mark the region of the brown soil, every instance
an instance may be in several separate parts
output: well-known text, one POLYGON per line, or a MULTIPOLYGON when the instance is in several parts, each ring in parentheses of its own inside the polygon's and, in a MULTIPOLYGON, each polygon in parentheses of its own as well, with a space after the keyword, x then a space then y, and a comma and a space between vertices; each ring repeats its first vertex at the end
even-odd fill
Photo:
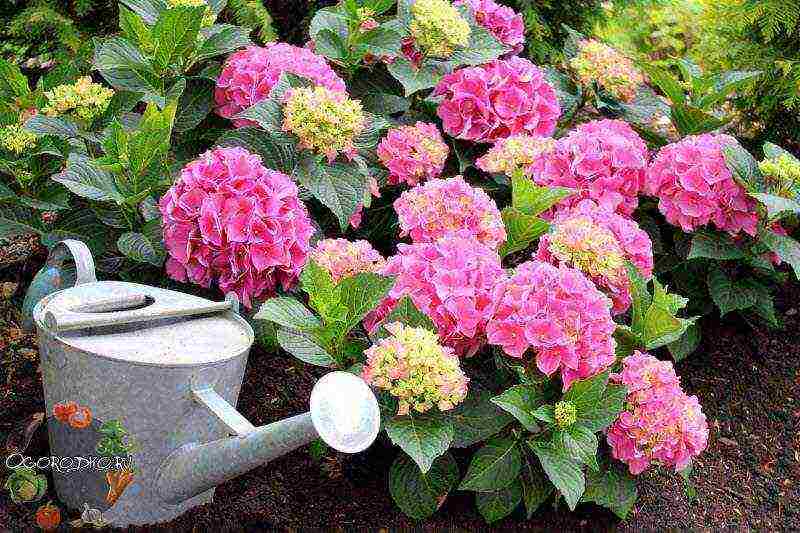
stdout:
MULTIPOLYGON (((785 331, 751 330, 742 324, 709 320, 704 324, 704 340, 698 352, 677 366, 686 390, 699 397, 712 429, 708 450, 696 461, 692 478, 698 497, 692 502, 685 496, 681 478, 673 472, 652 469, 639 478, 640 497, 631 516, 622 522, 600 507, 582 504, 574 514, 548 503, 528 522, 520 510, 494 526, 498 529, 529 530, 720 530, 800 531, 800 348, 798 344, 800 285, 786 287, 777 304, 786 321, 785 331)), ((247 531, 306 528, 402 528, 420 526, 425 530, 448 528, 471 531, 486 528, 469 493, 454 492, 435 516, 420 525, 405 517, 394 507, 388 492, 387 474, 396 451, 383 439, 362 455, 348 456, 332 452, 316 461, 306 447, 218 487, 214 503, 197 509, 169 524, 132 530, 139 531, 247 531)), ((255 349, 251 355, 238 408, 256 425, 306 410, 311 387, 320 373, 285 356, 255 349)), ((32 339, 25 337, 17 339, 14 352, 24 355, 5 360, 0 377, 0 443, 7 443, 7 451, 24 446, 24 431, 35 414, 43 411, 41 384, 35 360, 24 357, 32 339), (5 378, 11 368, 15 374, 8 385, 5 378)), ((0 495, 0 530, 31 531, 36 505, 14 505, 4 490, 0 495)), ((37 429, 26 453, 36 456, 48 453, 44 427, 37 429)), ((6 301, 2 339, 16 329, 6 301)), ((464 473, 469 454, 457 455, 464 473)), ((59 503, 51 490, 45 498, 59 503)))

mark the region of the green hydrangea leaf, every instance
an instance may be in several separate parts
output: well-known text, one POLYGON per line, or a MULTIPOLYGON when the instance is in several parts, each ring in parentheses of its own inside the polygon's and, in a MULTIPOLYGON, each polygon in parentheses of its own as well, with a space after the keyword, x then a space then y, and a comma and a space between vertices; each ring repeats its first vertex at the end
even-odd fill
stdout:
POLYGON ((476 493, 476 506, 479 512, 487 523, 492 523, 505 517, 512 513, 520 503, 523 494, 522 487, 519 479, 515 479, 510 485, 500 490, 489 492, 480 492, 476 493))
POLYGON ((759 234, 760 241, 764 244, 782 260, 791 266, 797 279, 800 279, 800 243, 788 236, 780 235, 768 230, 762 230, 759 234))
POLYGON ((422 472, 426 473, 430 470, 435 459, 444 454, 450 446, 454 434, 452 421, 438 413, 431 413, 421 414, 413 413, 405 416, 393 418, 385 423, 385 427, 387 434, 392 442, 397 445, 416 462, 422 472))
POLYGON ((493 403, 516 418, 529 432, 537 432, 539 429, 538 418, 531 413, 545 401, 545 397, 541 389, 535 386, 526 384, 522 384, 511 387, 501 394, 491 399, 493 403))
POLYGON ((279 345, 286 351, 298 359, 309 364, 329 368, 335 367, 336 363, 334 359, 311 335, 297 331, 290 330, 281 328, 277 330, 276 336, 279 345))
POLYGON ((527 442, 538 458, 543 469, 552 483, 564 497, 570 510, 574 510, 585 490, 585 480, 580 461, 573 459, 569 451, 562 446, 547 442, 532 440, 527 442))
POLYGON ((407 516, 418 520, 422 520, 431 516, 439 509, 458 480, 459 474, 458 467, 454 458, 450 453, 446 453, 434 461, 429 471, 425 473, 421 472, 417 464, 406 455, 401 453, 397 456, 389 472, 389 490, 394 501, 407 516))
POLYGON ((615 463, 597 471, 588 471, 586 478, 586 488, 581 501, 592 502, 608 508, 623 520, 627 517, 638 497, 635 480, 628 472, 615 463))
POLYGON ((504 223, 507 234, 507 240, 498 251, 502 258, 512 253, 526 249, 535 240, 548 231, 550 227, 549 223, 535 216, 525 214, 513 207, 506 207, 500 212, 504 223))
POLYGON ((554 487, 547 477, 538 461, 534 460, 526 452, 523 459, 522 473, 519 479, 522 486, 523 500, 527 513, 527 518, 530 519, 543 502, 553 493, 554 487))
POLYGON ((152 240, 145 234, 133 232, 126 232, 119 237, 117 241, 117 246, 120 252, 127 257, 137 262, 148 263, 156 267, 161 267, 166 257, 166 252, 162 245, 161 241, 156 242, 152 240))
POLYGON ((695 233, 692 238, 691 245, 687 259, 706 258, 720 260, 733 260, 743 258, 745 254, 732 240, 728 235, 720 232, 701 231, 695 233))
POLYGON ((522 455, 519 445, 514 438, 493 438, 474 454, 467 472, 459 487, 459 490, 470 490, 480 492, 492 492, 509 486, 519 475, 522 464, 522 455))
POLYGON ((667 344, 667 347, 674 360, 678 362, 684 359, 695 351, 700 344, 701 336, 701 331, 698 323, 692 323, 678 339, 667 344))
POLYGON ((347 311, 344 321, 345 331, 349 331, 362 320, 367 313, 375 308, 386 295, 395 282, 394 278, 381 276, 373 273, 360 273, 352 277, 343 279, 338 284, 336 288, 342 303, 347 311))
POLYGON ((525 215, 538 215, 555 205, 563 199, 572 195, 576 192, 572 189, 561 187, 542 187, 537 185, 530 179, 526 177, 514 176, 512 179, 512 206, 525 215))
POLYGON ((492 394, 476 384, 471 383, 465 400, 447 413, 448 418, 453 422, 454 430, 453 447, 464 448, 485 440, 494 435, 507 426, 514 418, 491 402, 492 394))
POLYGON ((322 323, 301 303, 295 299, 290 297, 275 297, 265 300, 254 317, 256 320, 268 320, 286 328, 307 332, 314 331, 323 326, 322 323))

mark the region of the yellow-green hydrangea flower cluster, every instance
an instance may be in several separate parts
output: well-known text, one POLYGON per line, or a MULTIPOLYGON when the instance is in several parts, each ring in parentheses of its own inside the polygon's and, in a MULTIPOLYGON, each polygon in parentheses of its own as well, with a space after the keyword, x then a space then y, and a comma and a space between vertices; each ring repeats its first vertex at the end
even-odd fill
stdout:
POLYGON ((36 135, 24 129, 21 124, 11 124, 0 129, 0 146, 7 151, 15 154, 20 155, 27 149, 32 149, 36 144, 36 135))
POLYGON ((611 280, 616 280, 623 276, 625 271, 625 254, 613 232, 595 223, 588 217, 577 216, 565 220, 556 226, 553 232, 549 237, 549 245, 548 250, 558 261, 569 264, 593 277, 599 277, 611 280))
POLYGON ((535 164, 542 154, 548 152, 554 148, 556 142, 551 138, 545 138, 526 135, 515 135, 499 141, 482 157, 475 162, 478 168, 486 172, 503 174, 510 177, 519 171, 527 175, 531 167, 535 164))
POLYGON ((333 91, 323 86, 292 89, 285 102, 283 130, 298 136, 300 142, 298 147, 312 150, 326 155, 329 161, 333 161, 340 152, 351 158, 356 154, 354 139, 364 128, 365 118, 360 101, 349 98, 345 93, 333 91))
POLYGON ((430 56, 440 58, 446 58, 459 48, 468 46, 471 29, 468 22, 448 0, 416 0, 411 9, 412 18, 409 28, 411 34, 417 47, 430 56))
POLYGON ((458 358, 450 348, 439 345, 437 334, 420 327, 410 327, 394 321, 384 326, 390 335, 375 344, 364 352, 367 358, 362 374, 363 379, 373 386, 386 390, 398 399, 398 415, 406 415, 412 410, 423 413, 435 407, 442 411, 449 410, 463 401, 467 393, 468 379, 460 367, 458 358))
POLYGON ((201 27, 208 27, 215 23, 216 16, 214 12, 207 4, 204 0, 168 0, 170 7, 183 7, 181 6, 195 7, 206 6, 206 8, 201 23, 201 27))
POLYGON ((577 415, 576 408, 572 402, 568 401, 559 401, 555 406, 554 413, 554 417, 556 425, 561 428, 565 428, 574 424, 577 419, 577 415))
POLYGON ((81 121, 89 122, 104 113, 114 93, 112 90, 94 82, 87 76, 79 78, 74 84, 66 84, 60 85, 44 93, 49 103, 41 110, 47 115, 52 117, 65 115, 81 121))
POLYGON ((788 197, 794 197, 794 190, 800 183, 800 161, 785 153, 775 158, 767 159, 759 163, 759 169, 769 183, 778 195, 788 197))
POLYGON ((578 55, 570 61, 570 65, 583 85, 590 85, 593 81, 620 100, 627 102, 633 100, 639 87, 645 82, 644 77, 631 60, 613 48, 595 39, 581 41, 578 55))

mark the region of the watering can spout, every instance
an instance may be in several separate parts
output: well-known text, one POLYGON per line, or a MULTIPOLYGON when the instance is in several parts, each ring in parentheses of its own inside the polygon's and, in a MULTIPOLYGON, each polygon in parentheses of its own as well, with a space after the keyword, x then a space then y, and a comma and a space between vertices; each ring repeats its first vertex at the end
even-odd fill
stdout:
POLYGON ((221 421, 234 436, 202 444, 196 443, 185 444, 168 456, 160 467, 156 483, 160 496, 166 503, 177 504, 309 443, 317 438, 321 438, 332 447, 345 453, 355 453, 366 449, 377 437, 380 424, 380 412, 374 395, 363 380, 348 372, 333 372, 321 378, 312 391, 309 412, 255 428, 230 405, 210 389, 193 389, 194 397, 221 421))

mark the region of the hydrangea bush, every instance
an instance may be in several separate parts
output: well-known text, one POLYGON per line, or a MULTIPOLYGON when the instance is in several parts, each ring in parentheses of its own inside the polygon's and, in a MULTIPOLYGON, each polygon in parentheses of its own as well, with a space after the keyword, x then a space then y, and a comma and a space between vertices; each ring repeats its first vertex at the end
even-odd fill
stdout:
POLYGON ((783 148, 767 143, 760 161, 718 129, 726 123, 716 107, 754 75, 742 73, 714 82, 688 63, 679 63, 683 80, 673 85, 662 72, 643 67, 654 85, 602 43, 574 35, 565 48, 567 72, 518 57, 525 43, 521 16, 492 0, 343 1, 315 12, 305 48, 277 42, 255 47, 247 29, 217 22, 222 4, 183 0, 174 2, 125 2, 120 8, 120 34, 98 41, 94 61, 97 78, 52 71, 34 88, 19 70, 0 60, 0 237, 32 232, 49 246, 65 235, 85 240, 105 267, 124 278, 169 276, 187 290, 199 287, 235 292, 261 327, 259 341, 312 365, 356 372, 374 387, 382 408, 382 429, 400 451, 389 473, 390 493, 402 510, 418 520, 433 515, 452 491, 474 491, 477 508, 489 523, 509 515, 522 503, 529 516, 548 499, 603 504, 624 519, 636 501, 635 474, 660 466, 684 472, 708 443, 708 428, 698 399, 683 391, 668 355, 679 361, 697 348, 701 317, 714 308, 779 325, 771 296, 790 270, 800 273, 800 245, 793 238, 800 213, 800 160, 783 148), (668 144, 647 125, 665 118, 683 138, 668 144), (450 448, 472 456, 461 472, 450 448))

